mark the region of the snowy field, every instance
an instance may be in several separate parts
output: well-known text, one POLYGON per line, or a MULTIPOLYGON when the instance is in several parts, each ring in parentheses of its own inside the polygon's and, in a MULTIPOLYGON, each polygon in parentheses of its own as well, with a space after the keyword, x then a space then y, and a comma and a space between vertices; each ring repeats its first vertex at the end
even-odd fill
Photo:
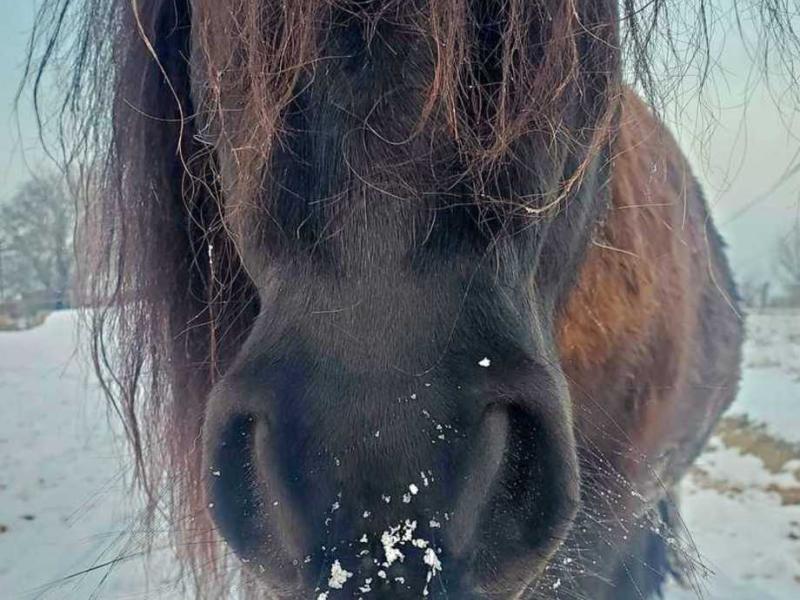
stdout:
MULTIPOLYGON (((168 553, 157 554, 146 565, 138 550, 136 521, 131 517, 136 506, 127 487, 129 475, 121 456, 123 447, 109 429, 104 403, 86 371, 86 360, 75 354, 75 315, 64 313, 52 315, 42 327, 27 332, 0 333, 0 402, 3 408, 0 424, 0 599, 156 599, 181 597, 169 576, 168 553), (105 564, 115 561, 111 571, 105 564)), ((684 486, 682 514, 709 571, 703 597, 724 600, 781 600, 800 598, 800 313, 755 314, 749 318, 744 380, 739 398, 684 486)), ((698 595, 675 588, 668 593, 669 600, 687 600, 698 595)))

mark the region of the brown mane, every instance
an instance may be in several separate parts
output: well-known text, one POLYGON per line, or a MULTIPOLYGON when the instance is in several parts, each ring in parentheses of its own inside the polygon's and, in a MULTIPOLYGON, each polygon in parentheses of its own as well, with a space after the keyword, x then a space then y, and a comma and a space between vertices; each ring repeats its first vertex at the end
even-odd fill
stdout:
MULTIPOLYGON (((579 372, 601 368, 622 349, 645 348, 653 326, 666 327, 671 323, 685 323, 684 319, 674 314, 675 307, 690 315, 696 308, 696 301, 688 303, 674 294, 691 293, 687 282, 695 280, 695 274, 679 267, 687 263, 685 256, 696 255, 691 268, 702 273, 708 260, 702 231, 697 229, 704 224, 687 216, 696 183, 683 156, 669 133, 633 93, 627 92, 622 104, 621 121, 612 164, 612 208, 606 220, 597 231, 577 283, 563 314, 559 331, 559 344, 562 358, 569 367, 579 372)), ((674 338, 682 337, 682 332, 674 330, 674 338)))
MULTIPOLYGON (((606 494, 619 500, 612 512, 620 520, 617 527, 609 527, 609 539, 624 539, 626 515, 639 514, 643 506, 672 489, 700 451, 718 416, 738 387, 738 370, 709 363, 705 354, 713 335, 722 340, 718 360, 727 365, 739 365, 742 334, 734 282, 721 250, 722 244, 709 220, 702 195, 686 161, 671 135, 640 99, 628 91, 622 101, 621 117, 612 166, 612 205, 605 221, 599 226, 569 300, 559 318, 558 347, 570 386, 584 453, 591 456, 604 447, 611 464, 599 468, 606 494), (627 482, 636 482, 632 492, 618 483, 620 474, 627 482), (683 434, 689 430, 703 433, 696 438, 683 434)), ((596 472, 597 465, 584 465, 587 472, 596 472)), ((686 559, 667 558, 668 564, 686 559)), ((692 579, 691 569, 682 576, 692 579)))
MULTIPOLYGON (((696 340, 692 333, 699 325, 697 319, 710 318, 705 307, 711 289, 716 296, 716 311, 740 318, 727 265, 719 263, 718 254, 710 250, 721 244, 709 226, 700 191, 687 163, 671 135, 636 96, 629 92, 623 99, 619 135, 616 142, 612 170, 612 209, 596 234, 576 284, 559 322, 558 343, 564 367, 575 388, 573 397, 586 400, 585 390, 610 372, 627 372, 629 376, 653 381, 653 385, 675 386, 675 382, 695 374, 686 374, 696 362, 696 340)), ((653 455, 653 444, 663 443, 666 415, 658 403, 640 407, 648 413, 636 427, 635 450, 625 449, 626 454, 653 455)), ((736 373, 721 373, 718 384, 729 388, 737 386, 736 373)), ((607 404, 606 410, 613 415, 616 407, 607 404)), ((670 396, 658 391, 657 396, 670 396)))

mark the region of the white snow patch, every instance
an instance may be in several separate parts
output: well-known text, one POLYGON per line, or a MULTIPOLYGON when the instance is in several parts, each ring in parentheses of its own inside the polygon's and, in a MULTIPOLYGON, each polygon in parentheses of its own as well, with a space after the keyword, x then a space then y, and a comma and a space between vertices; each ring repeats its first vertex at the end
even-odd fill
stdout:
MULTIPOLYGON (((414 535, 417 528, 417 521, 407 520, 404 523, 394 526, 383 532, 381 539, 385 557, 385 561, 381 566, 388 570, 396 562, 404 562, 406 557, 401 549, 405 546, 410 546, 424 551, 422 561, 428 568, 425 587, 422 592, 423 597, 428 595, 428 585, 434 576, 442 571, 442 565, 436 552, 431 546, 429 541, 414 535)), ((385 577, 385 572, 379 571, 378 576, 385 577)))
POLYGON ((335 560, 331 567, 330 576, 328 582, 328 587, 334 589, 342 589, 347 580, 353 576, 353 573, 346 570, 340 564, 339 560, 335 560))
POLYGON ((403 545, 407 542, 410 541, 417 526, 416 521, 409 521, 407 520, 404 525, 397 525, 383 532, 381 536, 381 543, 383 547, 385 558, 383 566, 388 568, 398 560, 401 562, 404 560, 404 555, 398 547, 403 545))
POLYGON ((426 565, 430 567, 433 572, 439 572, 442 570, 442 566, 437 554, 432 548, 427 548, 425 552, 423 560, 426 565))

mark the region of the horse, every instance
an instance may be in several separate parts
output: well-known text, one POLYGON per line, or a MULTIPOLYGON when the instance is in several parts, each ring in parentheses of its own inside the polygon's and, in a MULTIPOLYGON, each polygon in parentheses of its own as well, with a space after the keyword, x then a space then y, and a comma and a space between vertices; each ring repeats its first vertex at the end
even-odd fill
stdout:
POLYGON ((645 55, 659 16, 613 0, 95 0, 84 3, 83 36, 70 33, 69 0, 42 8, 50 27, 41 65, 53 60, 55 40, 69 38, 75 60, 64 106, 82 124, 76 132, 89 164, 82 229, 96 368, 125 425, 151 513, 167 514, 197 597, 224 598, 236 573, 241 593, 252 598, 632 599, 653 597, 671 576, 691 579, 691 553, 682 550, 677 487, 737 392, 742 332, 736 289, 721 241, 687 160, 654 109, 624 77, 624 40, 645 55))

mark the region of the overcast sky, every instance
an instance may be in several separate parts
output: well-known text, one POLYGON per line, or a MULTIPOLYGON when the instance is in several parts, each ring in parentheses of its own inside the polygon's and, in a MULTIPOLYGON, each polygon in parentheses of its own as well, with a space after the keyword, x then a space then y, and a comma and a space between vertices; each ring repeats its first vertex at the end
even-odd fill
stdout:
MULTIPOLYGON (((797 158, 795 154, 800 146, 800 125, 791 101, 780 97, 789 84, 776 78, 770 92, 761 78, 753 79, 753 64, 740 37, 719 31, 714 52, 717 61, 714 83, 702 97, 690 90, 666 106, 665 117, 690 157, 696 174, 703 184, 718 225, 729 244, 732 262, 740 276, 757 279, 774 277, 772 262, 774 239, 786 232, 800 215, 800 177, 793 177, 776 189, 772 189, 797 158)), ((31 111, 24 105, 17 119, 11 110, 23 62, 27 40, 37 3, 33 0, 0 0, 0 163, 0 200, 6 200, 29 175, 29 169, 40 169, 46 162, 38 148, 31 111)), ((751 43, 758 42, 758 36, 752 36, 751 43)))
POLYGON ((29 31, 32 23, 35 6, 34 0, 0 0, 0 200, 4 200, 13 193, 14 189, 27 175, 22 158, 23 150, 28 150, 36 156, 36 150, 33 144, 33 125, 30 111, 23 111, 21 115, 21 126, 24 130, 25 139, 21 140, 17 130, 17 123, 12 111, 14 98, 21 75, 21 70, 29 31))

